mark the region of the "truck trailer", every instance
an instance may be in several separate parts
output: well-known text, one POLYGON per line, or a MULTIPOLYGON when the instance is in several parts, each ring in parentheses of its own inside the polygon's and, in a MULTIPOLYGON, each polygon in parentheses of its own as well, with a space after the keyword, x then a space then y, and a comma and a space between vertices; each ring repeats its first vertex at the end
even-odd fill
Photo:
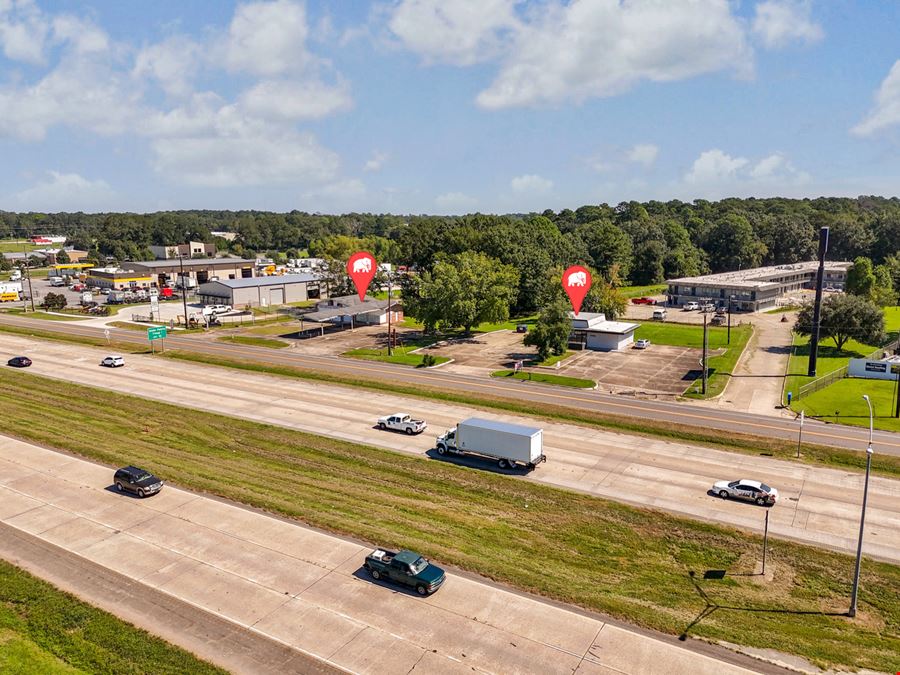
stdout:
POLYGON ((436 447, 438 454, 472 454, 496 460, 500 469, 513 468, 519 465, 523 465, 532 470, 540 463, 547 460, 543 452, 543 430, 539 428, 477 418, 470 418, 460 422, 456 426, 437 438, 436 447))

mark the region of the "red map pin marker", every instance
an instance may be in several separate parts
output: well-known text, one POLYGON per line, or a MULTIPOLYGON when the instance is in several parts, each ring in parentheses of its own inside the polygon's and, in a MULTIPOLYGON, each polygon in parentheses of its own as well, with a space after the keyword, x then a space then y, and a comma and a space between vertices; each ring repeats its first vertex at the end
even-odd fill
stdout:
POLYGON ((361 251, 352 255, 347 262, 346 271, 353 281, 359 294, 360 301, 364 301, 367 290, 376 272, 376 261, 374 257, 371 253, 365 251, 361 251))
POLYGON ((578 315, 583 301, 591 286, 591 274, 585 267, 575 265, 568 268, 564 273, 562 279, 563 287, 571 302, 576 316, 578 315))

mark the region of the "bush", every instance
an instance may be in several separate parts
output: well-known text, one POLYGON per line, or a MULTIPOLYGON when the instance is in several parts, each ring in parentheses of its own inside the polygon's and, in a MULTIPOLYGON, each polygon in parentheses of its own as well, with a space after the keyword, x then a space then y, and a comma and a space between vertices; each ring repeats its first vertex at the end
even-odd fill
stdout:
POLYGON ((49 310, 59 310, 65 308, 67 304, 67 299, 65 295, 51 292, 48 292, 41 304, 42 307, 49 310))
POLYGON ((421 367, 431 367, 436 365, 436 357, 431 354, 427 354, 422 357, 421 367))

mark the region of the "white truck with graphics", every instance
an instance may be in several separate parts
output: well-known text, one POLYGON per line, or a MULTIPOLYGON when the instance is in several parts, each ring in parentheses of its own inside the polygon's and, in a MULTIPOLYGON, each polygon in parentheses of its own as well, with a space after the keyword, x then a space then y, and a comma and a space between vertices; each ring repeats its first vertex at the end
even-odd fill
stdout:
POLYGON ((425 421, 414 419, 407 413, 394 413, 396 414, 380 417, 377 421, 378 428, 382 430, 390 430, 403 432, 409 435, 421 433, 426 429, 427 425, 425 421))
POLYGON ((471 454, 495 460, 501 469, 514 468, 521 465, 533 470, 540 463, 547 460, 543 452, 543 430, 539 428, 478 418, 470 418, 460 422, 456 426, 437 438, 436 448, 439 455, 452 454, 464 455, 471 454))

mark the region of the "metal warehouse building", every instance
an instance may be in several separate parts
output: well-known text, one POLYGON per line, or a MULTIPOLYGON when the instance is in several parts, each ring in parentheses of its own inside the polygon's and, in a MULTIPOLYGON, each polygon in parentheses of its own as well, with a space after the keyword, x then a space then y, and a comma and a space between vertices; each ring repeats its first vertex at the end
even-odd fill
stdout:
POLYGON ((275 306, 321 298, 326 293, 325 286, 317 276, 305 274, 288 275, 212 281, 200 285, 197 291, 200 301, 206 304, 227 304, 237 308, 249 306, 256 307, 275 306))
MULTIPOLYGON (((815 283, 818 261, 809 261, 801 263, 758 268, 668 280, 667 300, 670 306, 681 306, 688 302, 711 302, 721 307, 726 307, 731 297, 733 310, 755 312, 775 307, 778 299, 792 292, 812 288, 815 283)), ((848 270, 853 264, 849 262, 825 261, 824 286, 843 290, 848 270)))
POLYGON ((194 280, 199 284, 203 284, 216 278, 226 280, 252 278, 255 272, 255 260, 236 258, 214 258, 210 259, 174 259, 134 262, 128 264, 136 271, 142 272, 147 276, 152 276, 155 283, 161 287, 170 282, 174 283, 180 275, 183 266, 185 276, 194 280))

